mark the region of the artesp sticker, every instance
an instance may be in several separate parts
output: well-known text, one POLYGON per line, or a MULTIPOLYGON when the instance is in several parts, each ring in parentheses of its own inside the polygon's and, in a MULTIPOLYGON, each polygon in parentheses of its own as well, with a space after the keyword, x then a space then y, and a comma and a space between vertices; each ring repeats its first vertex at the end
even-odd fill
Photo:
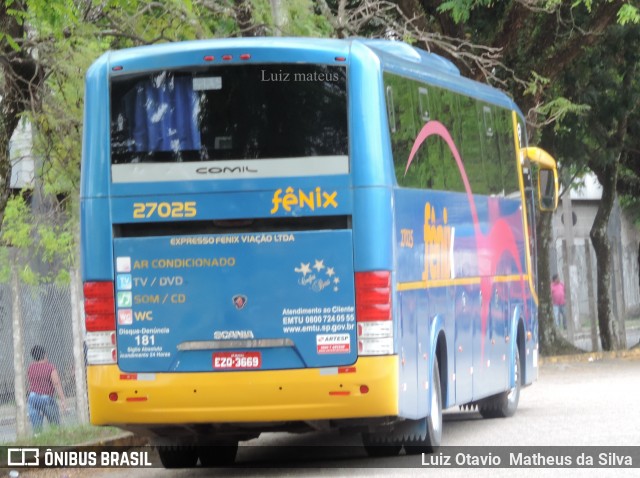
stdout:
POLYGON ((320 334, 316 336, 317 354, 348 354, 350 351, 350 334, 320 334))

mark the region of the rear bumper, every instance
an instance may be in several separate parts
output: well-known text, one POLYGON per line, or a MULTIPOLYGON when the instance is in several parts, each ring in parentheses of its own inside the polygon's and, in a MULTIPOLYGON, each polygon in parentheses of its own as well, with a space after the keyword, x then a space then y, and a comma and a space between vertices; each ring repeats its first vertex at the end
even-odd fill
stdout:
POLYGON ((394 356, 360 357, 353 366, 342 368, 322 368, 290 370, 195 373, 165 373, 132 375, 121 372, 116 365, 88 367, 88 377, 91 423, 96 425, 175 424, 193 423, 210 424, 318 420, 394 416, 398 416, 398 357, 394 356), (110 400, 109 395, 115 392, 118 396, 117 401, 110 400), (369 388, 365 394, 361 386, 369 388))

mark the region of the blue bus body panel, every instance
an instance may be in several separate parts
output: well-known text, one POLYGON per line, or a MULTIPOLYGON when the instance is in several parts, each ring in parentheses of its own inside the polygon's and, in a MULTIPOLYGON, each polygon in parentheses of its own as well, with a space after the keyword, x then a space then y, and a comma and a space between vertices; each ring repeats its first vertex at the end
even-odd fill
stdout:
POLYGON ((473 196, 479 220, 476 227, 466 194, 399 189, 395 192, 397 281, 407 289, 397 295, 401 310, 401 348, 407 358, 401 374, 408 390, 414 389, 415 393, 407 393, 406 411, 417 410, 417 416, 423 416, 428 388, 424 382, 429 373, 423 362, 430 354, 432 328, 437 317, 446 336, 453 339, 449 345, 454 351, 455 358, 449 365, 455 375, 448 399, 454 403, 466 403, 507 388, 507 364, 511 363, 512 347, 507 337, 512 337, 513 312, 517 309, 526 317, 531 315, 528 285, 523 278, 526 270, 524 241, 519 199, 492 198, 473 196), (501 224, 500 237, 495 237, 496 224, 501 224))
MULTIPOLYGON (((86 74, 85 89, 88 93, 85 98, 84 113, 82 158, 80 198, 108 197, 110 180, 110 148, 109 135, 105 133, 110 131, 109 91, 108 58, 106 54, 97 59, 86 74)), ((104 217, 103 221, 108 222, 109 217, 104 217)))
POLYGON ((126 372, 189 372, 224 371, 232 367, 216 366, 212 360, 217 352, 255 352, 261 364, 249 367, 263 370, 351 365, 357 358, 353 280, 352 240, 350 231, 307 232, 259 233, 139 238, 118 238, 114 240, 117 296, 119 367, 126 372), (230 346, 229 339, 242 339, 243 345, 230 346), (256 347, 247 347, 246 339, 256 347), (274 339, 276 344, 262 343, 274 339), (142 336, 146 343, 139 343, 142 336))
POLYGON ((173 221, 221 219, 264 218, 276 218, 281 217, 350 215, 353 209, 351 189, 339 188, 329 182, 316 181, 312 188, 293 182, 281 181, 280 187, 263 191, 251 191, 235 193, 167 194, 156 194, 152 196, 114 197, 111 202, 113 207, 112 220, 114 224, 131 223, 131 222, 146 223, 157 222, 160 215, 173 221), (195 204, 196 214, 191 217, 186 217, 183 211, 176 212, 167 206, 153 212, 148 207, 143 211, 142 206, 147 203, 168 205, 191 203, 195 204), (279 191, 278 198, 285 196, 285 190, 292 187, 292 195, 298 200, 297 204, 284 206, 280 203, 274 204, 274 195, 279 191), (301 191, 305 199, 314 196, 313 210, 308 203, 300 200, 301 191), (320 200, 316 199, 320 191, 320 200), (135 213, 141 217, 134 217, 135 213))
POLYGON ((80 205, 82 221, 81 220, 82 274, 84 280, 101 281, 113 280, 114 274, 112 254, 113 242, 113 236, 111 222, 111 202, 106 198, 87 198, 82 200, 80 205))

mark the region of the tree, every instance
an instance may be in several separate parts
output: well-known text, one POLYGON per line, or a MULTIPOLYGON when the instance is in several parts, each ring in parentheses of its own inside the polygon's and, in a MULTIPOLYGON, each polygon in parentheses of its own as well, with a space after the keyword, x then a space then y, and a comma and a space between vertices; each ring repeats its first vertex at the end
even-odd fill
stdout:
POLYGON ((0 225, 4 217, 4 212, 10 193, 11 165, 9 154, 9 142, 23 114, 37 106, 40 98, 40 88, 44 80, 44 72, 33 55, 34 51, 29 44, 26 25, 23 21, 25 5, 23 1, 7 2, 0 3, 0 225))
POLYGON ((598 45, 589 49, 587 54, 569 70, 565 73, 563 83, 574 85, 570 100, 589 105, 589 110, 579 116, 570 115, 563 121, 563 127, 554 134, 553 145, 563 158, 580 157, 589 169, 595 173, 603 189, 602 198, 590 234, 597 260, 598 323, 602 348, 608 350, 619 347, 612 329, 611 301, 609 297, 609 285, 611 281, 611 247, 607 232, 607 227, 617 190, 625 192, 630 196, 640 182, 640 170, 634 150, 636 138, 633 134, 632 125, 636 125, 640 117, 640 85, 636 79, 640 60, 640 26, 636 25, 610 27, 598 45))

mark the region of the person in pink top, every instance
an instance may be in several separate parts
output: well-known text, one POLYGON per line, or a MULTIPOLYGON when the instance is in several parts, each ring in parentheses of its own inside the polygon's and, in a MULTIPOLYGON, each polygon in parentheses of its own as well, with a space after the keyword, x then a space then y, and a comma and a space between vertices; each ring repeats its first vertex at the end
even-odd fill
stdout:
POLYGON ((34 362, 29 365, 27 373, 29 388, 28 401, 27 399, 28 414, 34 432, 39 433, 42 429, 45 416, 51 425, 60 425, 60 416, 58 406, 53 394, 57 394, 60 400, 61 407, 65 410, 65 398, 57 370, 53 364, 48 361, 44 347, 37 345, 31 349, 31 354, 34 362))
POLYGON ((561 327, 566 330, 565 300, 565 289, 564 285, 560 280, 558 275, 554 274, 552 278, 551 291, 555 323, 557 327, 561 327), (561 315, 563 319, 559 319, 561 315))

